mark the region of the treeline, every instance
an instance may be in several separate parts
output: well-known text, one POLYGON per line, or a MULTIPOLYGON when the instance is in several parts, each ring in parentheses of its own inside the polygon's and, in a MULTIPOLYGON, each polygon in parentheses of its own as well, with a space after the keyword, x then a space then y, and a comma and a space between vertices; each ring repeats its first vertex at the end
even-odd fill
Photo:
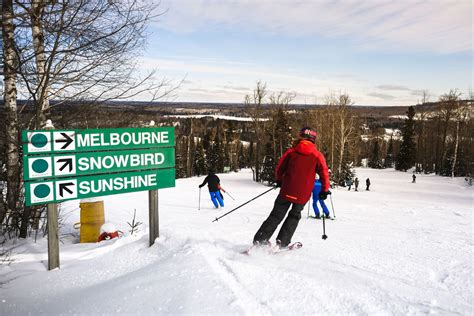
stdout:
POLYGON ((415 172, 434 173, 446 176, 464 176, 472 174, 473 162, 472 141, 473 137, 472 120, 472 101, 461 100, 458 92, 452 91, 440 97, 439 101, 428 106, 422 104, 409 108, 406 120, 386 128, 371 124, 363 117, 355 114, 353 102, 348 94, 334 94, 326 96, 324 107, 295 111, 290 107, 294 95, 282 93, 267 95, 266 85, 258 82, 253 94, 245 97, 245 111, 251 121, 245 122, 208 119, 181 119, 177 127, 177 177, 186 177, 205 174, 210 168, 216 172, 236 171, 242 168, 252 168, 255 181, 273 183, 275 166, 284 152, 292 146, 298 135, 299 129, 304 126, 310 126, 317 130, 317 146, 325 156, 331 172, 331 181, 336 185, 344 185, 347 179, 354 177, 354 167, 361 166, 372 168, 394 168, 405 171, 415 167, 415 172))
POLYGON ((434 173, 445 176, 463 176, 472 175, 474 161, 473 156, 473 140, 474 132, 472 119, 473 101, 472 97, 468 100, 460 100, 460 94, 455 89, 439 97, 439 100, 435 107, 428 110, 420 106, 418 112, 415 107, 410 107, 407 113, 407 118, 403 130, 403 140, 395 165, 397 170, 407 170, 415 166, 417 172, 434 173))

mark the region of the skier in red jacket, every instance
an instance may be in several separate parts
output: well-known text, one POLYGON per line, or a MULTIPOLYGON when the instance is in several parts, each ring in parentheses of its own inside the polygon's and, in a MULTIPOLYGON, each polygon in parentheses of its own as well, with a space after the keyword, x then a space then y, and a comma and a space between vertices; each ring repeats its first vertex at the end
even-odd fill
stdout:
POLYGON ((321 181, 321 192, 318 196, 324 201, 329 193, 329 184, 328 169, 323 155, 317 149, 315 144, 316 136, 316 132, 309 127, 304 127, 300 132, 300 138, 295 146, 287 150, 281 158, 276 169, 275 175, 277 187, 281 187, 280 192, 275 201, 273 209, 268 218, 264 221, 254 237, 254 244, 259 245, 264 245, 269 244, 269 240, 280 223, 284 218, 290 206, 292 207, 281 228, 276 239, 279 246, 283 248, 288 246, 300 220, 302 211, 306 203, 310 198, 314 184, 315 174, 317 173, 321 181))

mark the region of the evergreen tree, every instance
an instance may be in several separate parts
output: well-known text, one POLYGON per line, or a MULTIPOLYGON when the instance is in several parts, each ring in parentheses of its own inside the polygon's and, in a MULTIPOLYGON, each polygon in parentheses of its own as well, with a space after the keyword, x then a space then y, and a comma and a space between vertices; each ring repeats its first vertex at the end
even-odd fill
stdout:
POLYGON ((241 143, 243 142, 239 142, 238 145, 238 165, 240 169, 246 168, 249 166, 248 163, 248 155, 245 153, 247 152, 245 146, 241 143))
POLYGON ((368 162, 368 166, 371 168, 379 169, 383 168, 383 164, 380 157, 379 148, 379 144, 377 138, 374 143, 373 150, 368 162))
POLYGON ((199 176, 207 173, 208 166, 207 166, 205 153, 202 141, 199 141, 196 147, 194 158, 194 162, 193 167, 194 174, 199 176))
POLYGON ((186 176, 186 157, 187 143, 186 141, 183 137, 178 143, 177 141, 176 150, 176 167, 175 165, 176 173, 176 178, 185 178, 186 176))
POLYGON ((393 168, 394 159, 393 154, 393 137, 390 137, 386 156, 384 162, 384 168, 393 168))
POLYGON ((408 117, 405 121, 405 124, 402 132, 402 136, 403 140, 400 149, 400 151, 397 157, 395 167, 397 170, 406 171, 414 166, 416 151, 414 141, 414 121, 415 111, 413 106, 410 106, 407 112, 408 117))
POLYGON ((351 179, 355 176, 355 172, 353 168, 353 162, 349 160, 349 149, 347 145, 344 150, 342 162, 341 167, 341 171, 339 172, 336 171, 334 177, 333 176, 334 181, 337 185, 344 186, 347 179, 351 179))
POLYGON ((224 167, 230 167, 231 170, 232 168, 232 163, 231 159, 232 149, 232 143, 228 142, 223 146, 221 147, 224 147, 223 156, 223 163, 224 167))
POLYGON ((224 165, 225 147, 223 143, 219 134, 216 134, 216 137, 214 143, 214 149, 216 156, 216 160, 215 167, 216 173, 222 173, 224 170, 224 165))
POLYGON ((275 121, 275 145, 276 147, 274 151, 274 156, 275 160, 283 155, 286 150, 292 146, 292 140, 291 129, 289 125, 287 115, 280 106, 276 114, 275 121))
POLYGON ((216 150, 218 146, 216 143, 217 142, 213 142, 206 153, 207 163, 207 165, 209 169, 213 169, 216 173, 220 172, 220 170, 218 170, 218 162, 219 158, 218 151, 216 150))
POLYGON ((275 177, 274 179, 275 171, 275 160, 273 156, 273 152, 272 143, 268 142, 265 147, 265 153, 262 170, 261 177, 261 182, 265 181, 269 183, 270 184, 275 182, 275 177))

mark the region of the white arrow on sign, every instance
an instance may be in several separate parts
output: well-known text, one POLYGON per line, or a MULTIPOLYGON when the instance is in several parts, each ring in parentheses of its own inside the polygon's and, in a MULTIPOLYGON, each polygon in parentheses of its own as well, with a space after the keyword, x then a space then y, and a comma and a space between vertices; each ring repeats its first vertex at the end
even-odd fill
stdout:
POLYGON ((53 132, 54 150, 55 151, 75 150, 76 146, 75 145, 75 132, 73 131, 60 131, 58 132, 53 132))
POLYGON ((76 160, 75 156, 71 155, 72 156, 66 155, 68 156, 55 156, 54 159, 54 171, 55 176, 70 175, 75 175, 76 173, 76 160))
POLYGON ((56 195, 56 199, 58 200, 71 199, 77 198, 77 179, 70 179, 68 180, 56 181, 55 183, 56 195))

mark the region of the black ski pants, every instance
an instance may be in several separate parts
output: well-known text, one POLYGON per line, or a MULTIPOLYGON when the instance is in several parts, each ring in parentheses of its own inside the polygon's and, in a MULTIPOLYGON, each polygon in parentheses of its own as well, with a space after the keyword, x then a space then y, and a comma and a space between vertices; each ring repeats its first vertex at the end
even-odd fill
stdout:
POLYGON ((254 237, 254 243, 266 243, 271 237, 278 226, 284 218, 290 206, 293 205, 281 228, 277 237, 280 242, 282 247, 288 246, 301 218, 301 212, 304 208, 304 204, 297 204, 286 200, 278 196, 275 201, 273 209, 268 218, 264 221, 254 237))

